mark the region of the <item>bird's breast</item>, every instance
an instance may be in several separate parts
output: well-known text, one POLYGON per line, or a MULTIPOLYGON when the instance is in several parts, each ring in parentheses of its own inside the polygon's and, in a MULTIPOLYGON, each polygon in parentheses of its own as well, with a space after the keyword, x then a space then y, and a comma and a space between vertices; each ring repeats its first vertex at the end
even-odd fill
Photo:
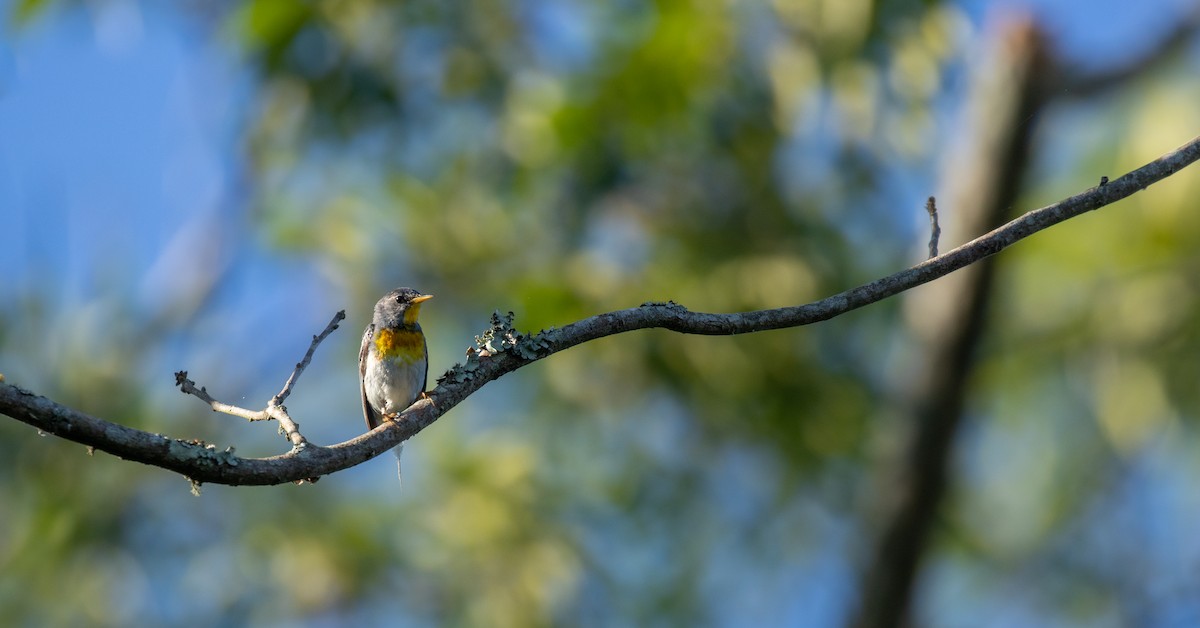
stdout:
POLYGON ((423 334, 419 329, 381 329, 376 332, 374 340, 376 352, 381 360, 397 362, 403 364, 412 364, 425 358, 425 342, 423 334))

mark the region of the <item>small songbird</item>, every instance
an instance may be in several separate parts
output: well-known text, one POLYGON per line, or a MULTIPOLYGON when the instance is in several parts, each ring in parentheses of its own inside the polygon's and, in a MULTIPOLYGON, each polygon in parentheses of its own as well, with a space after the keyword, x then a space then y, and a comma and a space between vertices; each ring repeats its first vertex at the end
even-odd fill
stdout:
MULTIPOLYGON (((372 322, 365 329, 360 350, 359 362, 362 400, 365 419, 369 429, 373 429, 406 409, 423 394, 427 382, 428 352, 423 332, 417 320, 421 304, 433 297, 409 288, 398 288, 385 295, 375 305, 372 322)), ((402 479, 400 469, 401 443, 392 450, 396 456, 398 477, 402 479)))

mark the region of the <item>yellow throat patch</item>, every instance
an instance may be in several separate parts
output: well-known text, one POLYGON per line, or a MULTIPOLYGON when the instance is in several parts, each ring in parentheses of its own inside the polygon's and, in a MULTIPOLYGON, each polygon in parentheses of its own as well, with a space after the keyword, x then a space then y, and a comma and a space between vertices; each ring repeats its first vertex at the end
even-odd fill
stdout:
POLYGON ((376 331, 374 341, 377 352, 380 358, 387 359, 410 364, 425 358, 424 339, 423 333, 414 329, 382 329, 376 331))

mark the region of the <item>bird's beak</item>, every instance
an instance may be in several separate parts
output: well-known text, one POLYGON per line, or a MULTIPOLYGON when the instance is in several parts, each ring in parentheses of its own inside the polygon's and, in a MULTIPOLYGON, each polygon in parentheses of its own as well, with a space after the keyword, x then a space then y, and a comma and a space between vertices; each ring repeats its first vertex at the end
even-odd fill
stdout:
POLYGON ((409 306, 404 313, 404 321, 406 325, 411 325, 415 324, 420 310, 420 304, 432 298, 432 295, 420 295, 412 299, 409 306))

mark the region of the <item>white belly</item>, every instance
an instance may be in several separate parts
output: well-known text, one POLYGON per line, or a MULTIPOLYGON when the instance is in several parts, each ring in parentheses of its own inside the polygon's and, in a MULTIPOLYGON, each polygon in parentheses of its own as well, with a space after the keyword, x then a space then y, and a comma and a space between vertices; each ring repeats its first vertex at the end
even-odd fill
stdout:
POLYGON ((399 413, 406 409, 422 391, 424 373, 416 364, 398 363, 388 360, 369 360, 364 374, 368 396, 368 401, 374 409, 382 414, 399 413))

